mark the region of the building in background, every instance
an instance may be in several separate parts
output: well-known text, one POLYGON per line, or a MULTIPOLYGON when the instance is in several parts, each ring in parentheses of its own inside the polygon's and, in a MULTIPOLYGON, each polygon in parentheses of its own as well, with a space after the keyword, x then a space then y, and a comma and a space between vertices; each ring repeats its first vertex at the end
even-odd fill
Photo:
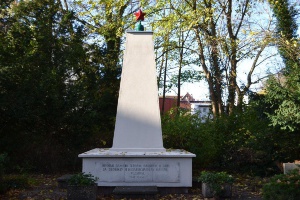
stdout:
POLYGON ((211 108, 211 101, 192 101, 190 102, 191 104, 191 114, 196 114, 201 118, 204 120, 209 117, 210 118, 212 117, 211 108))
MULTIPOLYGON (((188 93, 185 95, 180 97, 180 108, 183 108, 188 110, 192 113, 190 114, 196 114, 201 118, 204 120, 205 119, 208 117, 210 117, 211 111, 211 101, 202 101, 194 99, 193 96, 188 93)), ((165 113, 176 107, 177 103, 177 96, 166 96, 165 98, 164 113, 165 113)), ((159 100, 160 110, 162 114, 163 97, 159 97, 159 100)))

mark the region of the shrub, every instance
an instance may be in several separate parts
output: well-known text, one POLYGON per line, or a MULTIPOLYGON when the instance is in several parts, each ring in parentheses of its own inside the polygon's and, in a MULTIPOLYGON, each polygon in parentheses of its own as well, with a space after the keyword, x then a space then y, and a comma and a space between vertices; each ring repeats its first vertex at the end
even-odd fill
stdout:
POLYGON ((167 148, 185 149, 186 150, 196 154, 197 156, 193 161, 197 166, 197 168, 208 167, 206 166, 218 159, 215 158, 219 154, 220 144, 220 139, 218 139, 217 132, 208 131, 207 125, 204 122, 203 124, 201 119, 196 116, 198 115, 192 115, 187 111, 182 109, 178 109, 175 113, 171 111, 171 112, 162 116, 162 129, 163 133, 164 145, 167 148))
POLYGON ((193 161, 193 166, 197 169, 202 168, 223 171, 233 171, 239 173, 245 173, 258 176, 269 176, 279 172, 275 162, 281 162, 298 159, 300 146, 299 145, 300 134, 296 133, 286 133, 281 130, 277 130, 269 126, 269 120, 264 114, 264 110, 253 102, 245 107, 241 110, 235 110, 232 115, 225 115, 212 119, 203 120, 197 117, 197 115, 192 115, 188 112, 181 109, 175 110, 177 112, 171 112, 162 116, 162 128, 165 148, 171 148, 184 149, 198 155, 193 161), (294 138, 292 141, 290 138, 294 138))
POLYGON ((231 184, 234 182, 234 178, 230 175, 225 172, 212 172, 202 171, 200 176, 198 180, 202 182, 202 183, 206 183, 210 187, 213 192, 213 196, 221 196, 226 192, 224 186, 226 184, 231 184))
POLYGON ((231 185, 234 181, 234 178, 230 175, 225 172, 212 172, 202 171, 200 176, 199 179, 201 181, 205 183, 216 183, 220 184, 227 183, 231 183, 231 185))
POLYGON ((263 198, 266 200, 283 200, 281 199, 290 200, 296 200, 300 199, 300 176, 299 171, 300 170, 296 169, 289 172, 291 173, 285 174, 275 175, 275 176, 271 178, 269 183, 265 184, 263 187, 263 198))
POLYGON ((76 186, 88 186, 95 185, 95 184, 97 180, 97 178, 93 177, 91 174, 79 173, 77 174, 76 174, 72 176, 71 177, 68 182, 69 185, 76 186))

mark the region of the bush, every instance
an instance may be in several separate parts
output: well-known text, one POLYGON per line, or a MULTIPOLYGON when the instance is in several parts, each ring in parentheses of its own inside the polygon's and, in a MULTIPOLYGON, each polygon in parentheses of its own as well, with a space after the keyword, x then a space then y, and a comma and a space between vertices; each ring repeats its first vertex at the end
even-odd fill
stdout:
POLYGON ((212 172, 202 171, 200 176, 198 180, 202 182, 210 184, 214 183, 221 184, 228 183, 232 184, 234 182, 234 178, 230 175, 225 172, 212 172))
POLYGON ((76 174, 72 176, 71 177, 68 181, 68 184, 74 186, 90 186, 95 185, 95 184, 98 179, 94 177, 91 174, 79 173, 77 174, 76 174))
POLYGON ((290 173, 286 174, 275 175, 275 176, 271 178, 269 183, 265 184, 263 187, 263 198, 266 200, 283 200, 281 199, 290 200, 296 200, 300 199, 300 176, 299 171, 297 168, 296 170, 292 170, 290 173))
POLYGON ((218 137, 218 133, 209 131, 208 130, 205 123, 202 123, 201 119, 196 116, 198 115, 192 115, 187 111, 183 109, 178 109, 175 113, 172 111, 169 113, 162 116, 162 129, 164 142, 164 146, 167 148, 184 149, 191 152, 196 154, 198 156, 192 160, 197 166, 197 168, 208 167, 206 166, 215 161, 218 154, 220 154, 219 150, 221 141, 218 137))
POLYGON ((162 128, 165 148, 171 148, 184 149, 198 155, 193 160, 193 166, 197 169, 202 168, 216 170, 233 171, 239 173, 245 173, 257 176, 269 176, 279 172, 279 169, 275 163, 298 159, 300 147, 299 143, 300 133, 287 133, 269 126, 270 122, 264 113, 264 111, 260 104, 253 102, 241 109, 243 110, 236 110, 230 116, 226 115, 221 116, 214 119, 208 119, 205 121, 197 117, 197 115, 192 115, 187 111, 180 109, 169 113, 162 116, 162 128))
POLYGON ((198 180, 202 182, 202 183, 206 183, 211 189, 214 197, 215 196, 223 196, 225 192, 226 194, 225 184, 233 184, 234 180, 234 178, 230 175, 225 172, 212 172, 202 171, 200 176, 198 180))
POLYGON ((267 138, 273 133, 269 130, 268 123, 258 117, 256 110, 246 107, 242 112, 236 112, 230 116, 225 115, 214 119, 209 119, 205 121, 181 109, 175 113, 170 113, 162 117, 162 127, 165 147, 184 149, 198 155, 193 161, 197 168, 227 170, 238 172, 253 172, 253 174, 265 175, 265 172, 272 162, 272 157, 271 152, 273 147, 271 143, 266 146, 267 138))

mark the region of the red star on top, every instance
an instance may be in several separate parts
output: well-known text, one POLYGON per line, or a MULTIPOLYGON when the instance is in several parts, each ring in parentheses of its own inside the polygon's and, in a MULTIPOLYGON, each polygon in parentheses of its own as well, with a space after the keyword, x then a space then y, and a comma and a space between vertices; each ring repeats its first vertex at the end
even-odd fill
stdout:
POLYGON ((138 12, 134 13, 134 14, 136 17, 137 22, 139 20, 144 21, 144 17, 146 14, 147 13, 143 13, 141 9, 139 9, 138 12))

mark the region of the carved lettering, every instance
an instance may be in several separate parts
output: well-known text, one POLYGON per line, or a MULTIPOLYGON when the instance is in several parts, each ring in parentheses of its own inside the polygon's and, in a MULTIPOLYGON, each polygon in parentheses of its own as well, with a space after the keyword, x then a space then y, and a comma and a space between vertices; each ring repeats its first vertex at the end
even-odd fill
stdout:
POLYGON ((125 182, 179 182, 179 163, 176 162, 172 163, 166 163, 162 162, 156 163, 151 163, 149 162, 145 163, 127 162, 125 163, 121 162, 115 163, 101 163, 101 167, 103 174, 99 176, 103 179, 107 179, 107 181, 111 181, 113 177, 118 177, 118 180, 121 179, 125 182))

